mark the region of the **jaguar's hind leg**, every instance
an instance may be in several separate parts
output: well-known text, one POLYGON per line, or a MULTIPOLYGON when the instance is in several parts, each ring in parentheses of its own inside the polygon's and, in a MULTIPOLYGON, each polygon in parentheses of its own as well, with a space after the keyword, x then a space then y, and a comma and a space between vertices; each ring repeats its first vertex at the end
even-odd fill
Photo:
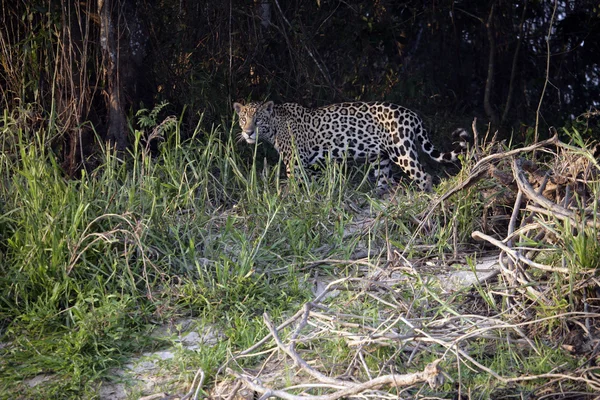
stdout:
POLYGON ((430 192, 432 188, 431 176, 424 171, 419 161, 418 161, 416 149, 411 146, 410 150, 403 155, 402 154, 395 156, 393 161, 406 173, 413 182, 417 184, 420 190, 430 192))
POLYGON ((377 166, 373 171, 373 176, 377 183, 377 192, 384 192, 388 190, 394 184, 391 172, 391 161, 387 155, 380 157, 377 166))

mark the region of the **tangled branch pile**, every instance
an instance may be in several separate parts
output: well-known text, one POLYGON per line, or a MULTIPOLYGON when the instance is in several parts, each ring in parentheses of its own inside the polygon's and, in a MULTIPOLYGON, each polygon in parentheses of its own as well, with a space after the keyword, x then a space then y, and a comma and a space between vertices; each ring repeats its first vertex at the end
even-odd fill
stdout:
POLYGON ((473 393, 496 398, 502 393, 528 393, 541 398, 573 397, 586 398, 600 391, 599 350, 600 318, 600 286, 598 271, 600 266, 599 169, 596 157, 582 145, 577 147, 563 143, 555 137, 535 145, 482 157, 475 165, 469 177, 431 206, 430 213, 453 194, 472 189, 478 182, 485 181, 494 189, 482 194, 490 208, 509 210, 503 236, 493 232, 474 231, 471 236, 484 245, 476 257, 491 249, 494 255, 495 274, 468 287, 451 292, 440 290, 439 277, 428 277, 408 260, 371 264, 363 276, 344 278, 332 282, 293 316, 276 327, 266 313, 263 319, 270 333, 250 348, 232 357, 220 370, 211 397, 222 399, 269 398, 323 400, 358 398, 459 397, 473 393), (536 151, 546 159, 545 166, 535 161, 536 151))

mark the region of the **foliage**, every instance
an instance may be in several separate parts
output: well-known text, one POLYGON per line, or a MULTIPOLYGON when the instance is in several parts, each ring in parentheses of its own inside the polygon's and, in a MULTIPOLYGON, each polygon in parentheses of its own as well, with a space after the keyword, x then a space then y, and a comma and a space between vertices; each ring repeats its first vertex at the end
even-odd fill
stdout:
MULTIPOLYGON (((123 104, 121 112, 131 114, 155 104, 169 101, 169 112, 181 114, 185 108, 204 113, 204 128, 219 124, 234 100, 271 98, 277 101, 295 101, 311 107, 348 99, 390 100, 420 111, 436 131, 445 132, 470 122, 474 114, 494 122, 503 138, 512 134, 518 142, 525 141, 528 128, 533 126, 548 57, 551 83, 542 102, 541 120, 546 126, 563 125, 573 116, 594 112, 597 107, 599 70, 596 58, 600 21, 595 2, 556 2, 556 19, 547 42, 555 2, 512 1, 423 3, 361 0, 349 3, 344 1, 318 2, 305 0, 262 2, 233 1, 225 2, 204 1, 188 5, 166 0, 158 7, 136 0, 111 0, 105 3, 111 10, 115 28, 121 33, 118 46, 120 88, 112 88, 101 39, 103 20, 97 2, 67 2, 68 8, 53 0, 37 0, 33 2, 4 2, 0 54, 2 69, 1 103, 7 108, 39 104, 37 121, 49 120, 60 128, 52 140, 53 148, 68 174, 74 175, 88 156, 98 150, 96 138, 107 139, 111 124, 110 96, 116 91, 123 104)), ((186 113, 182 133, 186 138, 198 123, 197 113, 186 113)))

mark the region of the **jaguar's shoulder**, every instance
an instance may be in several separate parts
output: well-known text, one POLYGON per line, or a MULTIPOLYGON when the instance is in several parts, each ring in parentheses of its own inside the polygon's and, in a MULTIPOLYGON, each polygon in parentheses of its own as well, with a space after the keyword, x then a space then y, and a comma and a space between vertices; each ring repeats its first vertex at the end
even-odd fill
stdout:
POLYGON ((284 120, 303 118, 310 110, 297 103, 285 103, 279 104, 274 106, 274 111, 277 117, 284 120))

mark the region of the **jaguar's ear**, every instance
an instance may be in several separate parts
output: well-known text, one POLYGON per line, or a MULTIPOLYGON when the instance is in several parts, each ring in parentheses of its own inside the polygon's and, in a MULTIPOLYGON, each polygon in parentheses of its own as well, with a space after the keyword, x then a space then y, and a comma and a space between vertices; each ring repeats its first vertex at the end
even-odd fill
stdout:
POLYGON ((236 113, 239 114, 240 114, 241 111, 243 107, 243 105, 239 103, 235 102, 233 105, 233 107, 236 113))
POLYGON ((270 113, 272 113, 273 109, 274 103, 273 101, 269 101, 264 104, 264 109, 270 113))

